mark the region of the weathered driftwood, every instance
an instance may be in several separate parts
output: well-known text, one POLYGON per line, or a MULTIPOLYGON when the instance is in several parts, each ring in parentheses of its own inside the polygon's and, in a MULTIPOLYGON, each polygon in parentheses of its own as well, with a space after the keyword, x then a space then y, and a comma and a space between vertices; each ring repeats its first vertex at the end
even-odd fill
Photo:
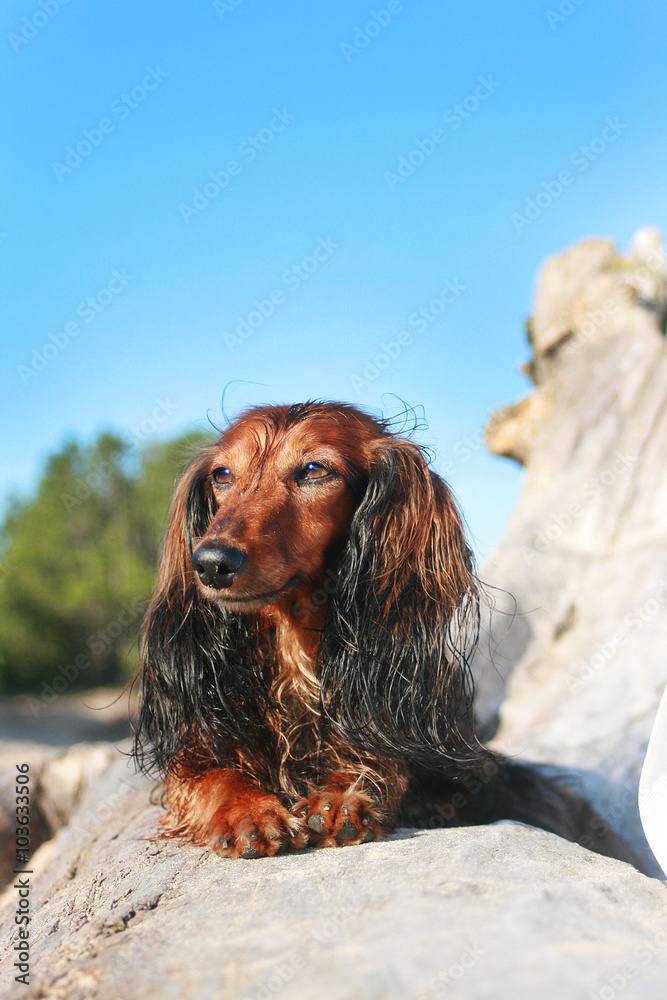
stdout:
POLYGON ((628 256, 619 254, 608 240, 588 240, 547 262, 539 277, 535 307, 527 326, 533 355, 527 367, 537 385, 531 396, 493 416, 486 431, 491 450, 522 462, 526 471, 523 492, 501 543, 482 573, 485 579, 509 592, 517 605, 498 592, 499 613, 494 615, 492 629, 497 648, 493 666, 487 661, 488 644, 481 643, 477 663, 480 713, 491 728, 503 694, 497 741, 531 759, 574 768, 604 817, 641 850, 642 839, 636 803, 638 779, 650 732, 667 676, 667 347, 664 337, 667 295, 662 248, 657 233, 640 231, 628 256), (509 676, 506 691, 498 679, 509 676))

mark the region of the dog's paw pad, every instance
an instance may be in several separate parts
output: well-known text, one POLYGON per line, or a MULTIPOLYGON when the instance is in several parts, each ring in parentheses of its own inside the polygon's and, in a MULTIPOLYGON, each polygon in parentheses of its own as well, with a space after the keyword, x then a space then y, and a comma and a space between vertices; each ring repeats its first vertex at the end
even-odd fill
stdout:
POLYGON ((305 818, 311 843, 319 847, 342 846, 368 842, 381 836, 382 829, 376 804, 363 792, 334 783, 313 791, 307 798, 296 803, 293 812, 301 818, 305 818))

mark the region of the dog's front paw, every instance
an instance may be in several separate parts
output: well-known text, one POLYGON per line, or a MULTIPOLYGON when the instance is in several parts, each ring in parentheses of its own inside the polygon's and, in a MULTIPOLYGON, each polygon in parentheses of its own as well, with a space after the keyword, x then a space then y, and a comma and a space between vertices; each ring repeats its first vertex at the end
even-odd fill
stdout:
POLYGON ((259 794, 252 799, 248 796, 242 805, 234 805, 217 814, 214 833, 210 843, 211 849, 225 857, 249 859, 276 855, 307 846, 309 839, 307 827, 303 820, 293 815, 281 805, 277 798, 270 795, 259 794))
POLYGON ((367 794, 352 787, 346 788, 338 784, 329 784, 313 791, 305 798, 296 803, 294 810, 295 815, 305 821, 308 830, 310 842, 316 846, 323 847, 354 845, 374 840, 382 836, 383 829, 377 804, 367 794))

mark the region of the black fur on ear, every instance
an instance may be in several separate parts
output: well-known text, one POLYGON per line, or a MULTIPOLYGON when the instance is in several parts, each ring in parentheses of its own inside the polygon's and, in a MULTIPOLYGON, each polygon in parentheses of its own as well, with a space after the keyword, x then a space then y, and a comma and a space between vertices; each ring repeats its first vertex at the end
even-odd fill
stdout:
POLYGON ((488 754, 474 737, 471 716, 473 691, 469 660, 479 633, 479 600, 473 560, 451 492, 443 481, 430 470, 420 449, 408 440, 396 439, 379 449, 372 464, 367 489, 354 516, 322 638, 320 656, 323 713, 338 736, 361 752, 447 769, 450 774, 479 764, 488 754))
POLYGON ((244 758, 260 762, 276 754, 266 717, 269 695, 262 669, 263 661, 257 623, 253 617, 229 613, 200 598, 191 569, 191 553, 210 523, 215 511, 209 477, 211 449, 205 449, 185 472, 178 483, 172 504, 156 588, 145 619, 139 682, 139 710, 135 733, 134 756, 143 771, 188 773, 212 766, 231 766, 241 751, 244 758))

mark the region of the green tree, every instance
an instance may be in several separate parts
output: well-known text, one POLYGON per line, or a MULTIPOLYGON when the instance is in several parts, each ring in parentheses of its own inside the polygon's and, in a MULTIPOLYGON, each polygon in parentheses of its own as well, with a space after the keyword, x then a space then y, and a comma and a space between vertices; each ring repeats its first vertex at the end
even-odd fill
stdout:
POLYGON ((154 581, 157 556, 176 477, 192 447, 211 439, 199 432, 165 444, 150 444, 139 452, 113 433, 103 433, 90 446, 71 441, 48 459, 33 497, 12 501, 1 529, 0 590, 0 687, 4 690, 37 690, 41 684, 62 676, 73 686, 114 683, 133 671, 137 661, 137 640, 141 619, 154 581))

